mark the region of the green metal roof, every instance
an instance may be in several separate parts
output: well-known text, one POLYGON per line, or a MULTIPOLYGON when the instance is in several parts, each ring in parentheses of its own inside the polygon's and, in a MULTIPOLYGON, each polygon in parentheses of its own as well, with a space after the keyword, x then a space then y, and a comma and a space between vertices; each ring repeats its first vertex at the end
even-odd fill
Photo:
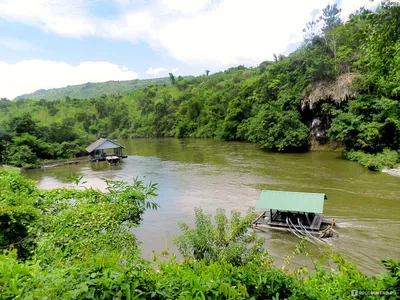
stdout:
POLYGON ((326 195, 322 193, 314 193, 292 192, 283 191, 263 190, 259 198, 256 208, 265 209, 274 209, 284 211, 306 212, 313 213, 323 213, 324 200, 326 197, 326 195))

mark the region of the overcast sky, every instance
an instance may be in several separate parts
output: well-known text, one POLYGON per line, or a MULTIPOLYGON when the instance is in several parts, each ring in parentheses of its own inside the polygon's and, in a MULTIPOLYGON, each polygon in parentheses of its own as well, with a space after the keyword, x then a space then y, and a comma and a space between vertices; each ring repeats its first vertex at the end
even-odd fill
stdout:
POLYGON ((179 75, 200 75, 207 69, 216 72, 237 65, 256 66, 261 62, 272 58, 274 54, 287 54, 297 48, 303 37, 302 30, 307 22, 316 17, 327 4, 336 2, 342 9, 344 18, 361 6, 371 7, 369 0, 279 0, 275 1, 265 0, 0 0, 0 97, 12 99, 21 94, 33 92, 38 89, 44 89, 89 82, 98 82, 110 80, 126 80, 167 76, 169 72, 179 75))

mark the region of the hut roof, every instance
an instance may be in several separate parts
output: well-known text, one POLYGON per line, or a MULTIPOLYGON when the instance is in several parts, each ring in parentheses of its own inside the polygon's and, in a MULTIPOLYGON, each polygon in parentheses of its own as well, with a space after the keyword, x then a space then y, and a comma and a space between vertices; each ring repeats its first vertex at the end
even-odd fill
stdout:
POLYGON ((316 104, 320 101, 327 100, 333 101, 337 103, 341 103, 341 102, 355 97, 356 93, 351 87, 353 80, 358 76, 354 73, 346 73, 339 76, 336 80, 332 81, 322 81, 316 84, 310 93, 304 93, 302 101, 302 110, 309 108, 310 110, 314 109, 316 104))
POLYGON ((93 143, 89 146, 86 149, 86 151, 90 153, 96 150, 107 149, 124 148, 125 150, 125 147, 121 145, 116 142, 109 139, 104 138, 100 138, 100 139, 93 143))
POLYGON ((314 193, 292 192, 283 191, 263 190, 259 198, 256 208, 267 209, 274 209, 282 211, 302 212, 315 213, 323 213, 324 200, 326 199, 326 195, 322 193, 314 193))

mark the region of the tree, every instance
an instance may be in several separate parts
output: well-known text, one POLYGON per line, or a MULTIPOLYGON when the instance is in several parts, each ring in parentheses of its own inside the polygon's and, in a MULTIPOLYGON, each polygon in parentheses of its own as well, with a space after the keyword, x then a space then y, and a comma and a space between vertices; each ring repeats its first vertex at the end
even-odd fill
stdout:
POLYGON ((275 62, 283 61, 285 59, 285 55, 280 54, 276 55, 277 54, 273 53, 274 61, 275 62))
POLYGON ((24 133, 27 133, 33 135, 37 135, 38 131, 37 125, 36 124, 33 120, 31 115, 27 113, 25 115, 13 117, 9 122, 8 125, 11 131, 18 135, 20 135, 24 133))
POLYGON ((38 161, 36 156, 34 152, 26 145, 21 145, 23 146, 12 146, 10 150, 9 161, 14 165, 20 167, 28 167, 34 165, 36 165, 38 161))
POLYGON ((339 9, 336 3, 332 5, 328 5, 323 9, 322 13, 323 12, 322 16, 320 17, 323 23, 322 31, 325 34, 338 26, 342 24, 341 18, 340 17, 341 11, 340 7, 339 9))
POLYGON ((306 34, 306 40, 311 40, 315 36, 322 36, 326 34, 333 29, 342 24, 340 16, 341 10, 336 4, 330 5, 329 3, 322 11, 322 15, 318 19, 308 22, 303 30, 306 34))
POLYGON ((37 158, 42 158, 47 159, 53 157, 52 152, 53 150, 49 144, 42 140, 37 138, 38 137, 25 133, 20 136, 15 136, 13 139, 13 146, 15 147, 26 146, 35 154, 37 158))
POLYGON ((297 113, 293 111, 284 112, 270 105, 264 105, 256 116, 248 119, 238 127, 238 136, 249 141, 259 143, 263 148, 272 150, 283 151, 303 151, 308 149, 308 129, 304 124, 300 122, 297 113))
POLYGON ((172 85, 175 85, 175 78, 173 74, 171 73, 169 73, 169 77, 172 85))
POLYGON ((11 101, 6 98, 1 98, 0 101, 0 110, 1 110, 5 109, 11 105, 11 101))
POLYGON ((10 162, 8 161, 11 144, 11 142, 9 141, 4 140, 0 140, 0 161, 5 163, 6 165, 10 162))
POLYGON ((400 99, 400 89, 399 85, 400 77, 400 43, 398 38, 400 35, 400 6, 396 6, 390 1, 384 1, 381 8, 375 13, 368 15, 366 31, 368 32, 365 44, 361 49, 363 56, 360 62, 363 72, 363 78, 368 84, 368 90, 372 91, 376 91, 386 96, 400 99))

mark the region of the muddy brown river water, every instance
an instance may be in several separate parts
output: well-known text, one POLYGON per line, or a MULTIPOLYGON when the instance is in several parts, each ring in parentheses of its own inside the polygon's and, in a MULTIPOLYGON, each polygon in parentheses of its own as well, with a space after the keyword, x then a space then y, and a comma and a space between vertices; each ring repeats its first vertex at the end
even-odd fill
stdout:
MULTIPOLYGON (((173 139, 140 139, 120 142, 127 147, 126 152, 129 156, 120 167, 109 167, 106 162, 96 163, 82 163, 78 165, 32 170, 26 172, 27 176, 37 181, 40 188, 50 188, 70 185, 65 178, 74 172, 80 173, 87 182, 84 186, 105 189, 104 179, 119 180, 130 180, 137 176, 147 182, 151 181, 158 184, 158 195, 155 200, 160 204, 159 210, 146 212, 141 226, 133 230, 141 242, 143 257, 150 258, 152 250, 161 251, 168 247, 171 252, 177 251, 172 244, 171 237, 179 234, 178 221, 184 221, 192 225, 194 214, 194 207, 201 206, 205 212, 214 213, 217 208, 234 209, 244 212, 251 206, 255 206, 261 189, 268 189, 326 193, 328 198, 325 203, 324 216, 334 217, 337 223, 340 237, 331 241, 331 247, 350 261, 355 263, 364 272, 372 274, 383 270, 379 261, 387 256, 400 260, 400 178, 381 173, 368 171, 356 163, 343 160, 339 152, 313 152, 298 154, 269 153, 261 150, 258 145, 236 142, 223 142, 211 140, 173 139)), ((279 261, 285 255, 293 251, 298 239, 288 233, 272 232, 262 234, 266 239, 266 249, 279 261)), ((311 259, 304 257, 295 262, 299 264, 309 264, 311 259)), ((310 246, 313 252, 318 256, 318 247, 310 246)))

